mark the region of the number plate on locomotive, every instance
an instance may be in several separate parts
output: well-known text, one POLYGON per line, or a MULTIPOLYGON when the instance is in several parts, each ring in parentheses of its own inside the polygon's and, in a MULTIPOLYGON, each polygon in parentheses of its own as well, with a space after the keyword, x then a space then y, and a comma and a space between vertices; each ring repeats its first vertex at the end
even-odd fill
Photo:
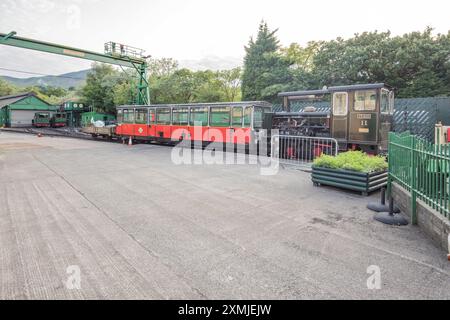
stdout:
POLYGON ((372 118, 372 114, 357 114, 357 119, 360 120, 371 120, 372 118))

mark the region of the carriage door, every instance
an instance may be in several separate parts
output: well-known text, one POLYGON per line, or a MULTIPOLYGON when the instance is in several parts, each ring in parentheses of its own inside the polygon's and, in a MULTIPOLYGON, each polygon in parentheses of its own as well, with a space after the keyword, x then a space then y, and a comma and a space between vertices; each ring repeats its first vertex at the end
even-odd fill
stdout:
POLYGON ((156 131, 155 127, 156 123, 156 112, 155 108, 149 108, 148 110, 149 112, 148 117, 148 136, 153 137, 157 136, 156 135, 156 131))
POLYGON ((348 140, 348 107, 349 101, 347 92, 337 92, 333 94, 332 117, 332 137, 336 139, 339 142, 348 140))

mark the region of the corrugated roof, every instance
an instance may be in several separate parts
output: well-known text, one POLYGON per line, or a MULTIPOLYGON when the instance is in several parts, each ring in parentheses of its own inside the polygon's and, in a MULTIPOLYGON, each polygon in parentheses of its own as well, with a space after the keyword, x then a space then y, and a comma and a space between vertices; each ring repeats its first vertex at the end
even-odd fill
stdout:
POLYGON ((0 97, 0 108, 2 108, 5 106, 12 104, 16 102, 24 99, 30 96, 32 96, 35 94, 31 93, 20 93, 22 94, 11 95, 0 97))
POLYGON ((46 104, 50 106, 50 104, 38 97, 35 93, 31 92, 26 92, 28 93, 23 93, 12 95, 11 95, 0 97, 0 109, 4 107, 12 104, 27 98, 30 97, 35 97, 35 98, 40 100, 46 104))

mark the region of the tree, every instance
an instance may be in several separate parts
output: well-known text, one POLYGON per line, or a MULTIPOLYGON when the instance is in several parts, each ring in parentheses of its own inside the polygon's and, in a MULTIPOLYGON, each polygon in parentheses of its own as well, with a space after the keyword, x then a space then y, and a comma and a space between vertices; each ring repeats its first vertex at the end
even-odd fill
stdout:
POLYGON ((175 60, 171 58, 163 58, 159 59, 152 59, 149 63, 149 68, 150 76, 154 78, 159 78, 167 76, 169 76, 175 72, 178 68, 178 62, 175 60))
POLYGON ((224 100, 224 94, 222 90, 222 84, 218 76, 219 73, 209 70, 204 71, 198 71, 194 73, 195 85, 192 102, 219 102, 224 100))
POLYGON ((285 48, 281 48, 281 52, 286 59, 292 64, 292 68, 306 72, 310 72, 313 66, 314 66, 313 59, 324 43, 323 41, 312 41, 308 42, 307 46, 303 47, 297 43, 293 43, 289 46, 285 48))
MULTIPOLYGON (((149 79, 150 83, 152 103, 160 104, 165 103, 191 103, 229 101, 235 101, 240 98, 240 69, 217 71, 205 70, 207 71, 193 71, 186 69, 162 68, 168 72, 153 72, 149 79)), ((175 61, 171 60, 174 66, 178 64, 175 61)))
POLYGON ((223 94, 224 101, 230 102, 239 101, 241 97, 241 83, 242 69, 238 67, 230 70, 223 70, 218 72, 217 75, 219 83, 220 88, 223 94))
POLYGON ((63 88, 59 87, 47 86, 38 86, 37 89, 39 92, 47 96, 63 97, 67 95, 68 93, 68 91, 63 88))
POLYGON ((115 113, 115 106, 118 104, 124 104, 132 102, 133 99, 130 99, 130 94, 127 88, 132 88, 134 82, 130 79, 135 76, 134 74, 130 75, 124 72, 119 72, 110 65, 94 63, 91 72, 87 75, 86 84, 80 89, 81 102, 87 105, 93 106, 96 110, 109 113, 115 113))
POLYGON ((11 95, 18 92, 19 90, 19 89, 7 81, 0 78, 0 97, 3 96, 11 95))
POLYGON ((117 83, 113 88, 113 101, 115 106, 126 105, 132 104, 134 102, 134 98, 135 98, 133 94, 135 91, 136 86, 135 82, 131 81, 124 81, 117 83))
POLYGON ((251 38, 247 47, 245 47, 246 53, 244 60, 244 70, 242 78, 242 96, 244 100, 267 100, 272 101, 276 99, 277 94, 276 90, 281 90, 289 85, 291 79, 291 75, 289 67, 291 63, 281 55, 280 50, 279 42, 275 35, 276 31, 270 31, 264 20, 260 25, 256 41, 251 38))
POLYGON ((178 78, 185 72, 182 71, 176 75, 173 74, 178 71, 178 62, 170 58, 162 58, 160 59, 152 59, 149 64, 149 71, 150 75, 148 80, 150 87, 150 94, 152 103, 160 104, 163 103, 171 103, 171 99, 174 99, 175 95, 174 90, 179 90, 175 88, 175 83, 176 81, 172 78, 178 78))
POLYGON ((357 34, 352 38, 345 40, 341 38, 324 43, 314 56, 311 74, 315 88, 322 85, 336 85, 383 82, 395 87, 398 97, 414 97, 444 95, 450 95, 450 34, 433 36, 431 28, 427 28, 424 32, 414 32, 400 36, 392 37, 390 32, 365 32, 361 34, 357 34))

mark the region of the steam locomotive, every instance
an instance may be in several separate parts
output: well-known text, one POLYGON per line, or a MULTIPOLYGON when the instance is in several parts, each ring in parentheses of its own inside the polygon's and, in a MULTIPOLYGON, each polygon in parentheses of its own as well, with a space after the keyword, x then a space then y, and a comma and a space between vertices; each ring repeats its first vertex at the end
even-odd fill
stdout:
POLYGON ((283 112, 273 113, 272 128, 280 130, 280 135, 289 136, 330 137, 336 139, 340 150, 361 150, 370 154, 382 154, 387 152, 388 134, 392 127, 394 107, 394 91, 387 85, 380 83, 325 88, 321 90, 315 90, 279 93, 279 97, 283 98, 283 112), (314 107, 307 107, 301 112, 291 112, 291 104, 296 101, 321 101, 329 99, 331 107, 329 112, 317 112, 314 107))

